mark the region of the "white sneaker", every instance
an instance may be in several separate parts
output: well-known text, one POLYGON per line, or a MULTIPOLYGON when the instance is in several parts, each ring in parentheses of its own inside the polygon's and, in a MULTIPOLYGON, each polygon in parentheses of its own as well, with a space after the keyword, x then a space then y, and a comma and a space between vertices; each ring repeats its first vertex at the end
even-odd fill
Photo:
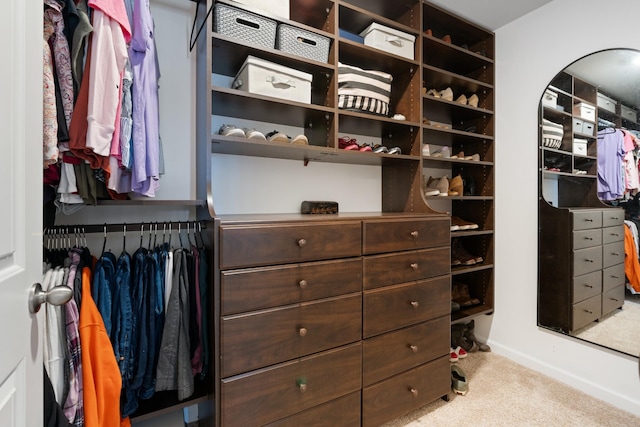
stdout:
POLYGON ((429 177, 425 184, 425 196, 436 196, 440 194, 440 192, 438 188, 437 187, 439 180, 438 178, 429 177))
POLYGON ((223 124, 219 130, 219 134, 225 136, 246 137, 245 133, 243 130, 232 125, 223 124))
POLYGON ((264 134, 254 129, 249 129, 245 128, 243 130, 247 138, 250 139, 266 140, 266 138, 264 134))
POLYGON ((303 134, 295 136, 291 141, 291 144, 300 145, 308 145, 308 138, 303 134))
POLYGON ((428 144, 424 144, 422 148, 422 155, 426 157, 427 157, 431 156, 430 152, 430 148, 428 144))
POLYGON ((432 156, 433 157, 437 157, 450 158, 451 155, 449 147, 442 147, 441 149, 434 152, 432 156))

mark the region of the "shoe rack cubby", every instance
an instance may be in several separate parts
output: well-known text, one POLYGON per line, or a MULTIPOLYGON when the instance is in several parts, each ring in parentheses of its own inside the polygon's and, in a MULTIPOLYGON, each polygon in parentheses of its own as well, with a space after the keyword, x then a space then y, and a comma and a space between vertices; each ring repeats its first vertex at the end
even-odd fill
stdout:
POLYGON ((466 284, 471 297, 478 299, 481 303, 463 307, 458 311, 452 313, 452 322, 462 322, 481 314, 488 314, 493 311, 494 285, 494 235, 494 34, 428 3, 423 3, 422 88, 421 98, 422 108, 422 144, 429 146, 429 156, 422 155, 422 178, 447 176, 450 181, 460 174, 465 184, 463 194, 442 196, 426 196, 427 203, 436 210, 449 212, 453 216, 479 225, 477 229, 451 232, 452 238, 460 238, 465 250, 471 254, 481 256, 484 261, 473 265, 452 266, 452 280, 466 284), (468 160, 435 155, 444 147, 448 147, 451 157, 463 151, 466 157, 478 154, 479 160, 468 160), (432 89, 439 93, 449 88, 453 93, 453 100, 432 96, 432 89), (478 98, 477 106, 457 101, 463 94, 467 99, 475 94, 478 98))
POLYGON ((598 118, 604 118, 619 126, 623 124, 619 112, 612 114, 598 107, 597 86, 563 71, 553 79, 547 89, 558 96, 554 103, 543 102, 550 97, 545 93, 540 105, 539 167, 539 209, 538 324, 543 327, 570 334, 622 306, 624 299, 624 211, 606 204, 599 200, 597 192, 598 181, 597 144, 598 118), (543 119, 563 126, 562 138, 557 148, 550 148, 544 141, 543 119), (574 150, 574 140, 586 141, 586 151, 574 150), (587 117, 581 113, 580 105, 593 110, 593 116, 587 117))
MULTIPOLYGON (((428 302, 412 301, 413 315, 398 315, 398 319, 411 320, 396 328, 361 337, 363 376, 367 375, 364 361, 374 343, 380 342, 381 355, 374 369, 384 367, 385 374, 374 380, 367 380, 343 402, 361 425, 378 425, 446 393, 451 385, 448 358, 450 324, 493 312, 494 188, 494 34, 427 2, 416 0, 290 0, 290 19, 272 17, 281 22, 327 37, 330 41, 328 60, 321 62, 216 33, 206 11, 217 2, 208 0, 197 14, 206 27, 198 41, 197 122, 199 160, 206 163, 210 153, 294 160, 380 166, 382 174, 382 210, 376 219, 367 212, 365 223, 385 223, 379 230, 382 250, 361 254, 363 264, 394 256, 402 263, 419 255, 397 282, 386 276, 397 268, 384 269, 384 286, 392 291, 413 282, 430 289, 428 302), (232 80, 248 55, 312 74, 311 102, 307 104, 240 91, 231 87, 232 80), (387 72, 393 76, 389 117, 338 109, 338 63, 387 72), (358 34, 374 22, 416 37, 413 58, 395 55, 352 40, 340 31, 358 34), (483 263, 451 269, 449 257, 452 233, 448 229, 451 215, 479 224, 478 230, 456 232, 468 251, 483 256, 483 263), (474 193, 443 197, 424 197, 424 180, 435 173, 452 177, 459 175, 475 183, 474 193), (253 128, 265 133, 275 130, 305 134, 309 145, 278 143, 217 134, 222 124, 253 128), (349 151, 339 148, 339 138, 344 135, 361 137, 389 147, 400 147, 401 154, 349 151), (470 295, 481 302, 450 315, 451 274, 468 285, 470 295), (422 156, 423 144, 450 146, 453 155, 461 151, 479 156, 479 160, 436 159, 422 156), (455 94, 478 95, 477 107, 429 97, 423 89, 449 87, 455 94), (402 332, 428 342, 403 348, 412 351, 407 355, 392 354, 390 343, 407 343, 402 332), (422 283, 421 270, 431 271, 437 263, 440 276, 433 286, 422 283), (406 388, 406 382, 418 378, 430 378, 423 391, 406 388), (437 222, 437 234, 424 226, 437 222), (423 310, 432 311, 425 318, 415 315, 423 310), (379 393, 388 393, 393 399, 378 399, 379 393), (436 126, 435 122, 448 123, 448 128, 436 126), (400 113, 406 120, 390 118, 400 113), (441 39, 447 34, 452 42, 441 39), (354 410, 353 401, 361 404, 354 410)), ((242 216, 244 222, 215 215, 215 201, 210 200, 211 215, 221 223, 240 228, 247 233, 242 240, 264 242, 261 229, 251 223, 267 222, 273 242, 285 243, 297 229, 310 229, 311 236, 360 215, 349 213, 317 219, 294 214, 272 215, 267 219, 242 216)), ((221 340, 227 336, 222 330, 221 283, 224 274, 255 273, 257 285, 267 279, 258 277, 282 266, 258 263, 249 271, 224 272, 219 259, 214 287, 216 360, 221 357, 221 340)), ((317 420, 308 409, 314 390, 298 384, 305 395, 282 391, 307 408, 287 419, 290 425, 300 425, 317 420)), ((216 424, 220 426, 226 410, 222 390, 237 378, 224 378, 218 369, 215 382, 216 424)), ((340 403, 336 400, 315 408, 326 416, 346 413, 331 406, 340 403)), ((366 283, 362 285, 363 299, 374 298, 383 289, 367 289, 366 283)), ((240 392, 232 407, 241 414, 246 397, 240 392)), ((218 1, 259 15, 264 12, 233 2, 218 1)), ((214 240, 223 243, 222 226, 215 230, 214 240)), ((316 259, 335 258, 335 254, 319 251, 316 259)), ((260 367, 266 376, 272 374, 272 367, 260 367)), ((362 329, 367 329, 367 315, 362 315, 362 329)), ((254 371, 237 375, 248 378, 254 371)), ((366 267, 360 274, 366 279, 366 267)), ((405 308, 400 297, 398 307, 405 308)), ((208 163, 201 170, 211 170, 208 163)))

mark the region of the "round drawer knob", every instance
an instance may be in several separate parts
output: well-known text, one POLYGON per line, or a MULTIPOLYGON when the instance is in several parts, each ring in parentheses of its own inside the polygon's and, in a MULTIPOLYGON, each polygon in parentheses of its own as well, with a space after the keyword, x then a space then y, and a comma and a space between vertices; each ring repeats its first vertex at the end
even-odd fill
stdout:
POLYGON ((414 388, 410 388, 410 390, 411 394, 415 397, 417 397, 419 393, 418 394, 418 390, 414 388))
POLYGON ((418 351, 418 347, 415 345, 411 345, 409 346, 412 351, 412 352, 417 353, 418 351))
POLYGON ((418 269, 418 265, 417 263, 413 263, 412 262, 411 267, 413 270, 417 270, 418 269))
POLYGON ((308 283, 305 279, 299 281, 299 287, 303 289, 307 287, 308 283))
POLYGON ((303 383, 299 384, 299 389, 301 392, 305 392, 307 389, 307 385, 306 383, 303 383))
POLYGON ((299 239, 298 242, 298 246, 300 247, 304 247, 307 243, 306 239, 299 239))
POLYGON ((418 231, 413 231, 409 234, 414 238, 417 238, 419 235, 418 231))
POLYGON ((411 301, 410 303, 413 308, 418 308, 419 306, 419 305, 418 301, 411 301))
POLYGON ((299 335, 302 337, 306 336, 308 331, 307 330, 306 328, 302 327, 300 328, 299 329, 299 335))

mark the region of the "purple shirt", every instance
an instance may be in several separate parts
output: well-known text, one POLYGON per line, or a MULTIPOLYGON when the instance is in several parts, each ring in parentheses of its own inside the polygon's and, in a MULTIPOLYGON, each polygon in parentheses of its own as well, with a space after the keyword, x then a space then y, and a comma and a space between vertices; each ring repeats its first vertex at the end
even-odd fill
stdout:
POLYGON ((154 26, 149 7, 148 0, 134 0, 133 20, 132 24, 133 32, 129 53, 133 75, 132 92, 132 117, 133 121, 132 134, 132 151, 133 155, 131 187, 134 192, 151 197, 155 197, 155 191, 159 188, 160 160, 158 82, 160 75, 157 63, 154 35, 154 26))
POLYGON ((598 154, 598 197, 602 200, 616 200, 623 196, 625 189, 623 162, 625 154, 623 133, 617 129, 608 128, 598 132, 597 150, 598 154))

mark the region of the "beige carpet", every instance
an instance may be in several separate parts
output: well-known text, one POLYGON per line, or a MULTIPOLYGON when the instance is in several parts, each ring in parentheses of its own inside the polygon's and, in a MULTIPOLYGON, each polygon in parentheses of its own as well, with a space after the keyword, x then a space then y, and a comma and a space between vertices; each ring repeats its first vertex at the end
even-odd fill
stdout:
POLYGON ((594 322, 583 328, 575 332, 576 337, 635 356, 640 355, 640 300, 638 295, 630 296, 628 294, 621 309, 617 309, 613 312, 597 322, 594 322))
POLYGON ((467 374, 469 381, 469 392, 463 397, 450 392, 450 402, 439 400, 388 424, 383 427, 441 427, 481 426, 538 427, 573 426, 577 427, 614 426, 640 426, 640 418, 630 414, 534 371, 528 369, 497 354, 476 352, 457 362, 467 374))

